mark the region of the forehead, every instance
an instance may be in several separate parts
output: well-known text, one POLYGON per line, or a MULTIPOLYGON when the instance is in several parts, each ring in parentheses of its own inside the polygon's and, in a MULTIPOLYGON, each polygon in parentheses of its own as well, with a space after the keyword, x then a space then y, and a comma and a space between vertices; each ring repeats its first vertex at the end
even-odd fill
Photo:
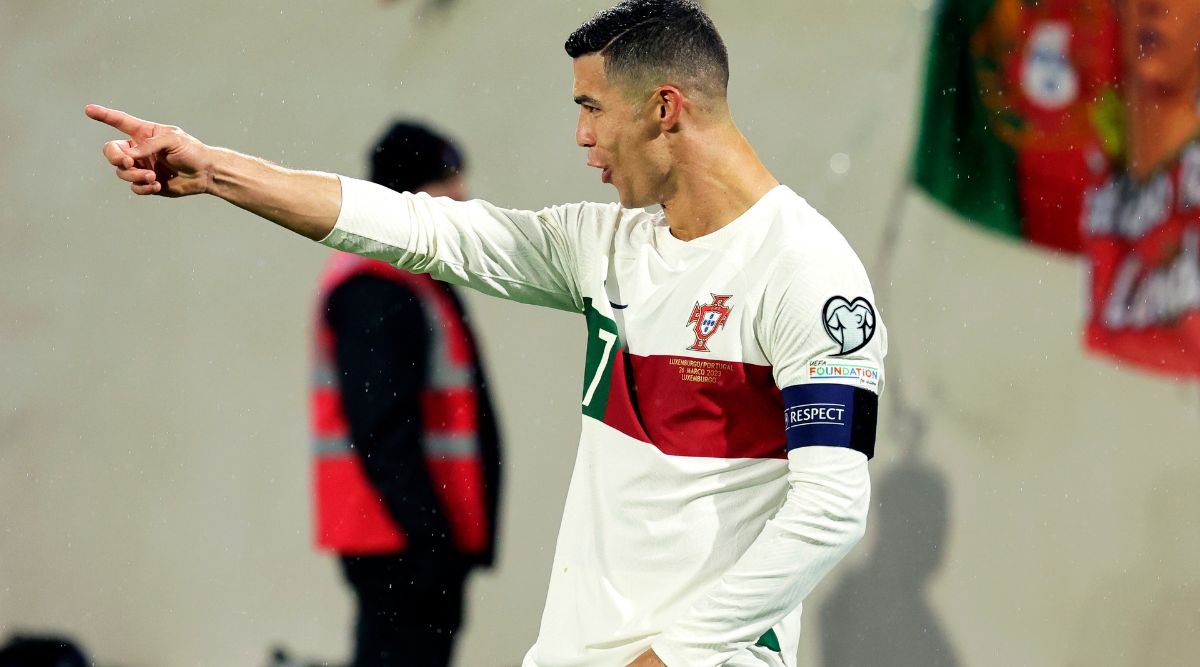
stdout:
POLYGON ((573 61, 574 80, 573 93, 576 97, 582 95, 597 97, 602 93, 607 91, 609 87, 604 71, 604 63, 603 58, 598 52, 577 57, 573 61))

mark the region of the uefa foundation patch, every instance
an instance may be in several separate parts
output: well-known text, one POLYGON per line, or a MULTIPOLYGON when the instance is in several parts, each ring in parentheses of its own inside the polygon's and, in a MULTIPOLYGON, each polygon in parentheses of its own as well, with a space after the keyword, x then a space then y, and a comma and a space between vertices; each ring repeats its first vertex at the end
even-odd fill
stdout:
POLYGON ((871 365, 832 359, 819 359, 809 362, 807 370, 807 376, 810 382, 832 382, 860 387, 878 393, 881 377, 878 367, 871 365))

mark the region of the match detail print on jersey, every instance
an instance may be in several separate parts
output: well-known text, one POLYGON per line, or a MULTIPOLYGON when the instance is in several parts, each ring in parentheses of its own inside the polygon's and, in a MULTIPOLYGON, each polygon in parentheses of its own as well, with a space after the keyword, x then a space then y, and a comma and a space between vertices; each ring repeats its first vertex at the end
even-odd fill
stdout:
POLYGON ((849 300, 841 296, 832 296, 824 305, 822 318, 825 331, 840 347, 839 357, 864 348, 874 335, 876 325, 876 312, 867 298, 859 297, 849 300))
POLYGON ((878 397, 873 391, 852 385, 824 383, 789 386, 783 390, 786 442, 787 450, 810 446, 843 447, 859 451, 871 459, 874 454, 878 397))

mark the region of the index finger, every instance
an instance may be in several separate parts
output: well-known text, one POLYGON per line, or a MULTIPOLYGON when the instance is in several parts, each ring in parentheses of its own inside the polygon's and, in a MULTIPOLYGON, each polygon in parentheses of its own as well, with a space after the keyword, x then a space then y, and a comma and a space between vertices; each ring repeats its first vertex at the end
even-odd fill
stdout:
POLYGON ((105 123, 126 134, 131 136, 140 130, 145 130, 155 124, 143 120, 121 111, 89 103, 85 108, 85 114, 90 118, 105 123))

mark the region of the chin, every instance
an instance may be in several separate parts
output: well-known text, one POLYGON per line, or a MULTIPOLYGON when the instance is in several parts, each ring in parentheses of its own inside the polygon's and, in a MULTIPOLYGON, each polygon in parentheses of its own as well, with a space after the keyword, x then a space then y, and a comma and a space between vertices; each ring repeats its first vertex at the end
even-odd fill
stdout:
POLYGON ((618 189, 618 196, 620 203, 623 208, 644 208, 659 203, 646 197, 639 197, 632 193, 624 192, 618 189))

